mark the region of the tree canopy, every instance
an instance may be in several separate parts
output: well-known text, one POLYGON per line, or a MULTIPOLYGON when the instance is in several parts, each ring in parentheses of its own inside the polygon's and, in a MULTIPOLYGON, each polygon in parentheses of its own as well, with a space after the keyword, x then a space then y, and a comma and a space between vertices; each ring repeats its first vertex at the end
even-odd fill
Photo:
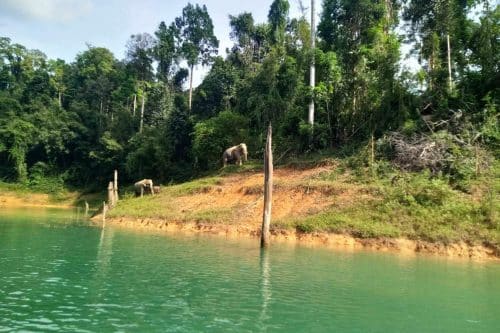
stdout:
POLYGON ((224 57, 217 56, 219 43, 214 33, 214 25, 205 6, 187 4, 174 22, 160 22, 156 31, 133 34, 126 43, 126 57, 118 60, 106 47, 89 46, 68 63, 60 59, 48 59, 41 51, 29 49, 4 36, 0 38, 0 180, 30 182, 38 175, 62 177, 66 183, 81 186, 103 183, 114 169, 119 169, 126 182, 145 177, 164 182, 183 180, 206 170, 220 167, 220 157, 225 147, 246 142, 252 158, 261 158, 265 129, 270 121, 273 125, 277 153, 296 155, 327 149, 338 149, 397 131, 412 135, 435 130, 434 124, 451 124, 460 116, 459 125, 450 130, 468 131, 470 139, 498 153, 500 134, 498 128, 500 8, 488 1, 433 0, 323 0, 317 31, 317 47, 313 52, 310 47, 310 25, 305 18, 290 18, 288 0, 275 0, 269 7, 267 22, 255 22, 251 13, 245 12, 228 16, 232 46, 224 57), (184 87, 197 64, 211 66, 209 71, 198 88, 184 87), (401 53, 404 46, 419 62, 418 68, 407 68, 401 53), (308 104, 313 96, 316 104, 314 129, 307 122, 308 104), (311 59, 316 61, 316 87, 311 89, 308 82, 311 59))

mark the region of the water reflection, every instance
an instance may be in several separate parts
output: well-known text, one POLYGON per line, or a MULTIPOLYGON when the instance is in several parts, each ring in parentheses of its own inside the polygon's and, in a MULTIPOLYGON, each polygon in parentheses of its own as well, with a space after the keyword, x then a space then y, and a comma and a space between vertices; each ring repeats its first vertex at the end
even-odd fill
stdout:
POLYGON ((105 278, 109 269, 111 261, 113 251, 113 247, 114 229, 104 227, 101 229, 97 252, 97 262, 96 279, 100 280, 105 278))
POLYGON ((261 284, 261 288, 262 304, 259 318, 259 322, 261 331, 267 331, 267 327, 265 323, 269 318, 268 311, 268 306, 271 300, 272 295, 270 274, 269 251, 268 249, 261 249, 260 254, 260 262, 261 284))

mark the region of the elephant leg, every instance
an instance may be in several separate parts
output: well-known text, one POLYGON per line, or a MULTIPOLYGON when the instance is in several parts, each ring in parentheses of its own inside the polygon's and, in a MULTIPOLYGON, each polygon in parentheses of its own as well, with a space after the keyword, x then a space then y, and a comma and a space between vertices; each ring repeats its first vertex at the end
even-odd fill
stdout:
POLYGON ((235 164, 239 166, 241 166, 242 157, 239 151, 238 151, 236 152, 235 153, 235 164))

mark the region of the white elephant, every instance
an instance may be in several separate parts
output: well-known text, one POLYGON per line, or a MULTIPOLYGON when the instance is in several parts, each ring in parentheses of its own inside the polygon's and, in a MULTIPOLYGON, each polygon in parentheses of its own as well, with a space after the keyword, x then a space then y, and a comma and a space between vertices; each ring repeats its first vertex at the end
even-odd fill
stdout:
POLYGON ((149 194, 154 195, 154 188, 152 179, 144 179, 139 181, 134 184, 135 194, 137 196, 141 196, 141 194, 149 194))
POLYGON ((248 154, 247 147, 245 143, 241 143, 241 144, 231 147, 225 150, 223 154, 223 167, 227 166, 228 163, 231 163, 236 164, 241 166, 243 161, 247 162, 248 154))

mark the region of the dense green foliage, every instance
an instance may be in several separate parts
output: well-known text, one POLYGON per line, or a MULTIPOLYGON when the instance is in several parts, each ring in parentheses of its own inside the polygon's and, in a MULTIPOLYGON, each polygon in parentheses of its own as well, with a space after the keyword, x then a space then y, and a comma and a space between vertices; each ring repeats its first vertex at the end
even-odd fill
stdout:
MULTIPOLYGON (((233 45, 225 58, 216 57, 218 44, 206 7, 188 4, 176 20, 169 24, 161 21, 156 32, 133 34, 127 44, 126 59, 119 60, 106 48, 90 46, 69 63, 48 59, 41 51, 28 49, 7 38, 0 38, 0 179, 40 185, 43 177, 78 186, 106 183, 115 168, 119 170, 124 182, 146 177, 165 182, 187 179, 203 171, 220 167, 220 156, 227 146, 247 142, 252 159, 261 157, 265 130, 269 121, 273 124, 277 154, 299 155, 313 151, 335 148, 384 137, 389 131, 399 131, 410 137, 416 133, 449 132, 451 137, 472 147, 484 147, 498 154, 500 134, 498 125, 500 8, 486 1, 431 0, 323 0, 318 28, 318 48, 313 52, 310 47, 310 26, 305 17, 291 19, 288 15, 290 4, 285 0, 274 0, 270 6, 267 23, 255 23, 251 12, 228 17, 233 45), (193 91, 192 106, 189 92, 183 88, 195 65, 213 65, 202 83, 193 91), (416 73, 404 69, 401 53, 402 43, 407 43, 420 60, 421 70, 416 73), (307 123, 307 106, 312 97, 316 102, 315 126, 307 123), (308 87, 309 67, 314 56, 316 66, 316 89, 308 87)), ((385 152, 376 158, 391 158, 391 152, 385 152)), ((461 155, 462 144, 455 152, 461 155)), ((450 169, 442 172, 458 174, 450 169)))

